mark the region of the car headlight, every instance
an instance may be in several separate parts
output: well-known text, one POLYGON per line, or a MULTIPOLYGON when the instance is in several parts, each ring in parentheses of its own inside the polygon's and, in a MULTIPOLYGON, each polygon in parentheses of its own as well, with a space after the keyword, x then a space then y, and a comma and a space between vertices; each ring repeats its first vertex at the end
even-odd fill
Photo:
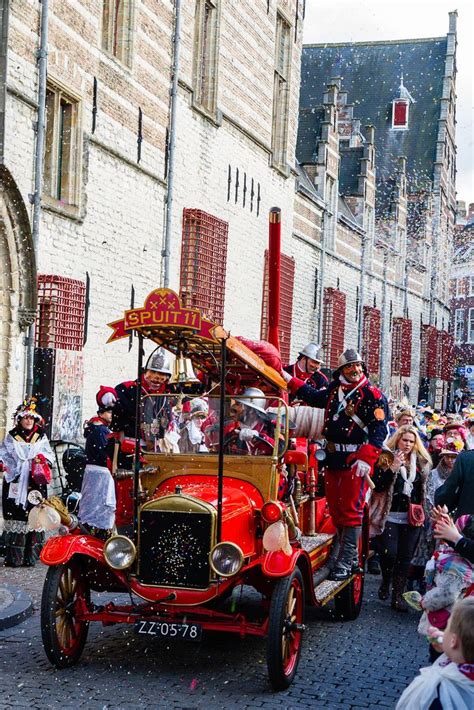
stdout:
POLYGON ((108 565, 114 569, 122 570, 126 569, 132 565, 136 556, 136 549, 134 543, 127 537, 121 535, 117 535, 108 539, 105 544, 103 551, 105 559, 108 565))
POLYGON ((229 542, 223 542, 216 545, 212 550, 210 554, 210 563, 211 567, 216 574, 223 577, 229 577, 236 574, 241 569, 244 559, 242 550, 236 544, 229 542))

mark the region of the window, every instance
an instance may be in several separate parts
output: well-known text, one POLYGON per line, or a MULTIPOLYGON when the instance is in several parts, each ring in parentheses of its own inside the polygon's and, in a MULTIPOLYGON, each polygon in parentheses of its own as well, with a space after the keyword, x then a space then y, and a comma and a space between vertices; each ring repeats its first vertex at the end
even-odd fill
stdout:
POLYGON ((468 342, 470 343, 474 343, 474 308, 470 308, 469 310, 468 331, 468 342))
POLYGON ((464 295, 464 280, 463 278, 459 278, 457 279, 456 280, 456 297, 463 297, 464 295))
POLYGON ((409 377, 411 373, 412 339, 412 323, 410 319, 399 317, 394 317, 392 324, 392 334, 391 369, 392 375, 397 375, 405 377, 409 377))
POLYGON ((469 278, 469 296, 474 296, 474 276, 471 275, 469 278))
POLYGON ((456 343, 462 343, 464 340, 464 309, 455 309, 454 330, 454 338, 456 343))
MULTIPOLYGON (((290 359, 291 335, 295 266, 295 262, 293 258, 281 253, 280 274, 281 278, 280 289, 279 339, 280 343, 280 351, 283 363, 288 363, 290 359)), ((262 308, 261 333, 261 338, 266 340, 268 336, 268 249, 265 254, 262 308)))
POLYGON ((43 189, 44 195, 62 204, 77 206, 79 202, 80 168, 81 160, 80 116, 78 100, 71 97, 57 87, 48 86, 46 97, 46 126, 43 189))
POLYGON ((212 114, 216 112, 217 98, 217 83, 218 35, 218 0, 198 0, 196 7, 195 51, 194 58, 194 102, 212 114))
POLYGON ((228 231, 228 223, 199 209, 183 209, 183 224, 180 281, 180 294, 183 304, 187 307, 196 307, 202 309, 206 316, 220 323, 224 321, 224 311, 228 231))
POLYGON ((401 129, 408 128, 409 101, 405 100, 395 100, 392 104, 392 128, 397 128, 401 129))
POLYGON ((132 27, 133 11, 133 0, 104 0, 103 5, 102 30, 102 47, 125 65, 130 66, 131 62, 132 27))
POLYGON ((371 375, 378 373, 380 368, 381 326, 381 313, 376 307, 364 306, 363 311, 363 336, 362 355, 366 363, 368 370, 371 375))
POLYGON ((291 51, 290 26, 278 13, 276 28, 275 63, 274 78, 273 109, 272 134, 273 164, 286 169, 287 157, 287 147, 289 100, 290 55, 291 51))
POLYGON ((324 289, 323 310, 322 344, 327 355, 327 367, 332 368, 337 367, 338 358, 340 354, 344 349, 345 313, 346 315, 346 295, 337 289, 327 287, 324 289))
POLYGON ((38 310, 35 333, 37 347, 79 351, 83 349, 84 339, 85 314, 86 300, 86 287, 84 282, 66 277, 55 275, 38 275, 38 310))

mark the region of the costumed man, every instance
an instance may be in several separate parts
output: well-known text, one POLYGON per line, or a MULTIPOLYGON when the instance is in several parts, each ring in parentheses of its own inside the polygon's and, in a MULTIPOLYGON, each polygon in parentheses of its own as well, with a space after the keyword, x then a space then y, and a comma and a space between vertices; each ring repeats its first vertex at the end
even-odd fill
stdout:
POLYGON ((115 404, 116 394, 112 388, 101 387, 96 397, 98 405, 97 415, 86 421, 84 429, 85 442, 86 464, 82 485, 78 516, 80 521, 90 534, 104 540, 108 538, 112 532, 115 521, 116 499, 114 481, 111 474, 111 458, 113 450, 113 436, 110 427, 112 420, 112 414, 115 404))
POLYGON ((288 373, 292 376, 301 380, 312 386, 317 390, 327 388, 329 384, 329 380, 321 370, 321 368, 324 363, 322 357, 322 349, 320 345, 311 341, 300 351, 296 362, 285 367, 284 371, 288 373))
POLYGON ((54 455, 44 431, 45 422, 36 407, 37 403, 36 397, 24 400, 13 415, 14 427, 9 432, 0 446, 0 468, 4 473, 2 492, 2 507, 4 520, 5 542, 5 566, 34 566, 39 557, 44 540, 44 532, 29 529, 28 514, 33 506, 28 501, 28 493, 33 490, 39 490, 43 498, 47 498, 47 484, 51 479, 50 467, 54 460, 54 455))
POLYGON ((288 382, 289 391, 309 405, 325 409, 323 434, 326 439, 326 461, 325 488, 328 505, 334 523, 338 531, 340 545, 335 564, 328 578, 339 582, 346 579, 358 568, 358 545, 362 529, 362 518, 368 486, 368 477, 373 471, 373 467, 381 452, 383 443, 387 436, 388 413, 388 403, 383 393, 368 381, 366 366, 357 350, 349 349, 341 354, 328 389, 317 391, 311 386, 293 377, 288 382))
POLYGON ((267 402, 262 390, 255 387, 248 387, 242 394, 234 398, 230 411, 232 422, 226 425, 225 436, 231 438, 228 447, 230 453, 258 455, 271 455, 274 445, 274 428, 271 417, 267 413, 265 409, 267 402), (236 435, 232 441, 232 434, 236 435))

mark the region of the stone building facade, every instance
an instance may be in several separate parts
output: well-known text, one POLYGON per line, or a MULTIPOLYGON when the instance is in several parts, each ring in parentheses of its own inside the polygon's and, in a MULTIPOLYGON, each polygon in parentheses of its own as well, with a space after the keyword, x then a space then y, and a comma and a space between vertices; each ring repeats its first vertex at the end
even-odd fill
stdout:
POLYGON ((220 0, 182 0, 180 42, 174 42, 177 4, 171 0, 50 0, 45 23, 48 31, 44 169, 38 229, 34 229, 34 178, 39 165, 35 157, 39 124, 38 96, 42 4, 36 0, 1 1, 0 226, 2 334, 0 400, 0 430, 8 426, 10 412, 24 392, 27 380, 25 343, 30 323, 35 322, 35 389, 53 401, 53 435, 77 438, 83 417, 93 412, 93 396, 100 384, 113 384, 134 376, 136 357, 128 341, 106 346, 107 324, 166 280, 189 302, 203 307, 235 332, 256 337, 260 336, 268 209, 275 204, 283 209, 283 250, 291 256, 296 142, 303 19, 302 0, 227 3, 220 0), (172 66, 179 56, 176 110, 171 122, 172 66), (175 150, 170 164, 171 128, 175 125, 175 150), (167 199, 171 168, 174 186, 172 201, 167 199), (169 221, 169 254, 164 238, 169 221))
POLYGON ((296 272, 299 314, 313 313, 305 332, 299 331, 295 344, 318 337, 326 348, 329 367, 333 367, 339 348, 357 345, 366 358, 372 377, 396 398, 404 397, 413 402, 423 398, 440 407, 446 403, 449 382, 452 378, 452 337, 449 331, 449 269, 455 214, 455 141, 456 13, 450 13, 448 36, 436 39, 307 46, 303 50, 297 159, 299 163, 293 234, 298 244, 296 272))

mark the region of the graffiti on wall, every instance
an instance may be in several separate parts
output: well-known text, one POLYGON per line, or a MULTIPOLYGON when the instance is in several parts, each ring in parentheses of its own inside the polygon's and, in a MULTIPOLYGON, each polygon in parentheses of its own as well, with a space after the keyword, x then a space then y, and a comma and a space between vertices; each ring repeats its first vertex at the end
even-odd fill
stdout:
POLYGON ((57 350, 54 387, 54 398, 52 426, 52 438, 68 441, 78 441, 82 436, 82 401, 83 379, 83 357, 82 352, 67 350, 57 350))

